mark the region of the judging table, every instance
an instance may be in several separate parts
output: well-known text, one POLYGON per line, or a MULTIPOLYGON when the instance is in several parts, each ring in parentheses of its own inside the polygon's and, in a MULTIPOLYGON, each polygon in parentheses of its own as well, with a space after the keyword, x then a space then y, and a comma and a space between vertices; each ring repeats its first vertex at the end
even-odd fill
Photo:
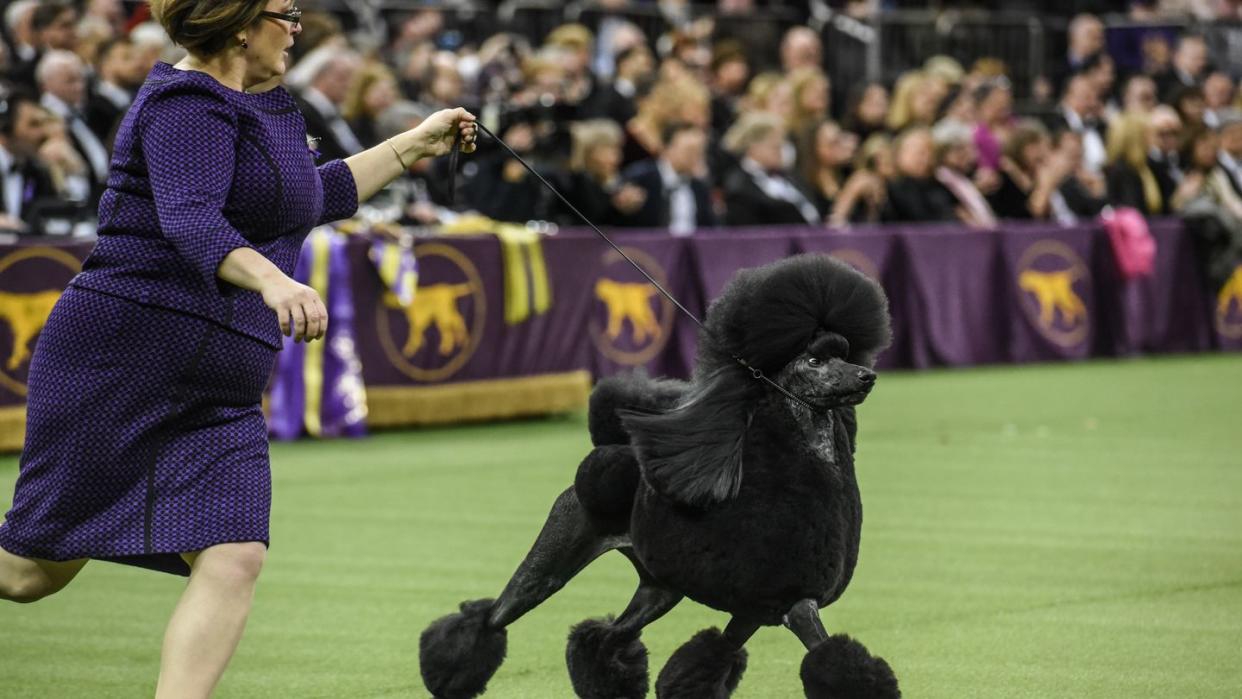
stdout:
MULTIPOLYGON (((376 427, 482 420, 573 410, 584 405, 593 378, 642 367, 649 374, 685 377, 692 368, 697 329, 614 251, 588 231, 564 230, 518 243, 496 235, 454 235, 415 239, 416 293, 403 297, 385 276, 370 238, 318 231, 325 262, 301 271, 313 281, 333 280, 328 312, 337 334, 324 343, 291 346, 283 354, 269 405, 270 419, 285 435, 342 433, 330 425, 344 421, 376 427)), ((881 368, 915 368, 1080 359, 1148 353, 1236 350, 1242 346, 1242 267, 1222 290, 1207 288, 1192 243, 1177 220, 1153 220, 1149 226, 1158 246, 1154 275, 1130 281, 1120 279, 1105 232, 1097 225, 1010 224, 989 232, 949 225, 889 226, 838 231, 815 228, 726 229, 678 239, 661 232, 616 231, 616 242, 699 317, 737 270, 802 252, 830 253, 880 281, 889 295, 895 343, 880 359, 881 368)), ((25 382, 31 351, 49 311, 93 244, 33 239, 0 246, 0 449, 20 449, 24 420, 25 382)))

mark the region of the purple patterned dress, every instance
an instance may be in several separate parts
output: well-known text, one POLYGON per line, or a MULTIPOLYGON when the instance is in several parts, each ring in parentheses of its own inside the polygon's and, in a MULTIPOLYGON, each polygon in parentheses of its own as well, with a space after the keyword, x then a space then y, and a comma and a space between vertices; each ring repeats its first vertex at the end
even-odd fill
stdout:
POLYGON ((26 439, 12 508, 0 529, 0 547, 18 555, 54 560, 85 558, 115 561, 185 575, 189 570, 178 554, 226 542, 267 541, 271 486, 266 428, 259 402, 281 345, 277 319, 258 294, 229 285, 214 276, 223 258, 237 247, 252 247, 291 275, 304 237, 315 225, 351 216, 357 207, 356 185, 347 166, 338 160, 316 168, 307 144, 305 124, 292 97, 283 89, 252 95, 228 89, 205 73, 179 70, 161 62, 154 68, 119 128, 106 191, 100 203, 100 236, 97 245, 52 312, 36 346, 30 365, 26 439))

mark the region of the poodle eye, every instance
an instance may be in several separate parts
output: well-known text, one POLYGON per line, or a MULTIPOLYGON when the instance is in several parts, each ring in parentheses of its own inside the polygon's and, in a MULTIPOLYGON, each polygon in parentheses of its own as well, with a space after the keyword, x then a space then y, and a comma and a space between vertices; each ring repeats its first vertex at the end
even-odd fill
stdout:
POLYGON ((821 366, 821 360, 815 357, 810 357, 807 361, 808 364, 813 367, 821 366))

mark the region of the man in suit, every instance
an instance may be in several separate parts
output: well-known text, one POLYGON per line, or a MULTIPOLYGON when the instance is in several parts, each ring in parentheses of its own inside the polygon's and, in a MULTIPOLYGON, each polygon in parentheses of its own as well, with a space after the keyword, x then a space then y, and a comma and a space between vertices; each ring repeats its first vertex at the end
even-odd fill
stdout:
POLYGON ((36 154, 46 138, 44 128, 45 117, 42 110, 32 96, 22 92, 16 92, 0 100, 0 229, 29 232, 37 201, 55 196, 55 190, 47 172, 38 162, 36 154))
POLYGON ((725 136, 724 141, 726 149, 741 156, 737 167, 724 178, 724 189, 727 206, 726 224, 732 226, 774 224, 818 224, 822 218, 809 196, 798 187, 785 168, 783 153, 787 135, 779 117, 762 112, 744 114, 725 136))
POLYGON ((27 89, 34 89, 37 84, 37 67, 47 51, 74 51, 77 47, 76 27, 77 21, 77 12, 73 4, 59 0, 49 0, 38 5, 30 15, 30 26, 33 39, 33 52, 26 51, 28 57, 16 63, 12 72, 14 82, 27 89))
POLYGON ((1228 174, 1229 183, 1237 194, 1242 198, 1242 113, 1237 110, 1223 110, 1220 115, 1220 149, 1218 161, 1223 170, 1228 174))
POLYGON ((1173 104, 1178 92, 1184 88, 1201 86, 1208 64, 1208 48, 1203 36, 1191 34, 1179 38, 1172 60, 1171 70, 1161 78, 1158 84, 1163 102, 1173 104))
POLYGON ((87 83, 85 65, 77 55, 67 51, 53 50, 46 53, 40 61, 36 75, 41 93, 40 104, 50 112, 63 120, 73 148, 87 166, 90 185, 86 203, 93 206, 98 200, 103 191, 109 170, 110 153, 106 145, 90 128, 86 121, 84 111, 86 103, 87 83))
POLYGON ((341 110, 353 78, 360 66, 360 60, 356 54, 331 47, 326 47, 314 50, 305 57, 302 70, 309 80, 296 99, 306 122, 308 135, 318 140, 318 148, 324 162, 348 157, 364 150, 363 145, 343 116, 341 110))
POLYGON ((1182 123, 1175 109, 1166 105, 1161 105, 1152 110, 1149 121, 1149 140, 1148 165, 1158 182, 1164 202, 1171 202, 1175 191, 1183 178, 1179 153, 1182 136, 1182 123))
POLYGON ((1054 133, 1065 130, 1073 131, 1081 137, 1083 145, 1083 157, 1084 165, 1089 172, 1101 172, 1107 159, 1105 126, 1101 118, 1102 103, 1096 87, 1087 75, 1080 74, 1071 77, 1066 85, 1063 97, 1054 114, 1049 117, 1047 125, 1050 132, 1054 133))
POLYGON ((708 136, 701 127, 685 123, 675 123, 664 128, 662 153, 656 158, 636 162, 624 171, 621 179, 644 190, 645 198, 642 207, 619 222, 622 226, 649 228, 667 228, 674 236, 687 236, 699 228, 716 226, 717 222, 712 206, 708 185, 701 176, 705 169, 705 154, 708 136))
POLYGON ((91 85, 84 110, 86 122, 94 134, 106 144, 110 144, 114 130, 128 109, 136 89, 142 82, 146 74, 139 72, 140 66, 135 48, 131 40, 123 37, 106 41, 98 50, 95 69, 96 78, 91 85))

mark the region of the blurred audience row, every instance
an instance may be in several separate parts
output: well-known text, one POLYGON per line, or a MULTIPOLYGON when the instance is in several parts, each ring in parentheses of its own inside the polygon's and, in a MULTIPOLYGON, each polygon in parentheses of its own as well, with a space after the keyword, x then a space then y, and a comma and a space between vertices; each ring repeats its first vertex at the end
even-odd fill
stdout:
MULTIPOLYGON (((1069 26, 1066 55, 1042 80, 1052 98, 1019 114, 1005 64, 986 58, 967 66, 937 55, 891 84, 859 81, 844 104, 834 104, 819 34, 796 26, 759 44, 744 23, 696 19, 654 41, 622 16, 605 18, 596 29, 565 24, 540 40, 502 32, 472 46, 445 29, 439 11, 412 11, 386 41, 347 35, 331 14, 307 12, 287 77, 323 160, 348 156, 415 125, 435 108, 463 104, 564 193, 574 207, 599 225, 666 229, 678 236, 709 226, 955 221, 985 229, 1001 219, 1040 219, 1068 223, 1094 217, 1106 206, 1130 206, 1152 216, 1211 207, 1242 227, 1242 111, 1232 66, 1213 65, 1204 38, 1190 32, 1146 46, 1143 71, 1121 76, 1105 47, 1103 22, 1091 15, 1076 16, 1069 26), (755 69, 779 61, 780 71, 755 69)), ((16 0, 6 5, 0 57, 0 228, 50 232, 44 222, 64 209, 90 213, 106 182, 111 140, 131 101, 156 60, 178 61, 178 51, 140 7, 130 12, 118 0, 75 2, 16 0)), ((506 151, 484 139, 477 155, 464 160, 456 192, 449 191, 446 161, 420 161, 391 192, 390 204, 404 223, 432 225, 471 210, 502 221, 546 220, 573 226, 581 220, 506 151)))

